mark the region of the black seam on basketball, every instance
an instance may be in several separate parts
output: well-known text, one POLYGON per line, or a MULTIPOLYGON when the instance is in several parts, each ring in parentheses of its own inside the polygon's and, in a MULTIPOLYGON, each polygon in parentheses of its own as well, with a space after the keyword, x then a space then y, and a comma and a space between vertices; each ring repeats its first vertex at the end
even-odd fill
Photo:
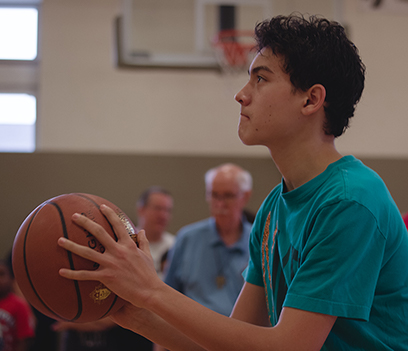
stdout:
POLYGON ((100 319, 105 318, 103 317, 107 316, 114 306, 118 298, 118 297, 119 296, 115 295, 114 299, 111 305, 104 315, 101 316, 100 319))
MULTIPOLYGON (((95 205, 98 209, 99 211, 100 209, 100 208, 99 204, 95 202, 95 201, 84 194, 82 193, 74 193, 72 194, 83 198, 89 201, 95 205)), ((106 219, 114 235, 115 241, 118 241, 118 238, 112 226, 108 220, 106 219)), ((106 218, 105 215, 104 217, 106 218)))
MULTIPOLYGON (((79 284, 77 280, 73 280, 77 297, 78 306, 78 310, 76 316, 69 321, 74 321, 78 319, 81 316, 82 312, 82 300, 81 293, 79 288, 79 284)), ((65 238, 69 239, 69 238, 63 213, 61 209, 57 203, 53 202, 49 202, 49 204, 53 205, 57 210, 60 216, 61 223, 63 231, 63 234, 65 238)), ((70 267, 71 270, 75 270, 75 269, 71 251, 67 251, 68 258, 70 267)))
MULTIPOLYGON (((100 210, 100 207, 95 201, 84 194, 82 193, 73 193, 73 195, 75 195, 85 199, 89 201, 93 204, 100 210)), ((112 309, 114 306, 117 300, 118 296, 116 294, 111 305, 104 315, 101 318, 105 317, 112 309)), ((109 225, 110 226, 115 238, 115 241, 118 241, 118 237, 117 237, 115 232, 112 226, 108 220, 107 221, 107 222, 109 225)), ((104 217, 106 218, 105 215, 104 217)))
POLYGON ((63 318, 62 317, 52 310, 47 305, 39 295, 32 282, 28 268, 28 266, 26 254, 26 244, 29 231, 29 230, 34 219, 38 213, 44 206, 48 204, 49 203, 44 203, 43 205, 36 210, 31 219, 28 225, 24 236, 23 255, 24 264, 25 268, 26 276, 30 284, 33 291, 43 306, 53 315, 59 318, 63 318))

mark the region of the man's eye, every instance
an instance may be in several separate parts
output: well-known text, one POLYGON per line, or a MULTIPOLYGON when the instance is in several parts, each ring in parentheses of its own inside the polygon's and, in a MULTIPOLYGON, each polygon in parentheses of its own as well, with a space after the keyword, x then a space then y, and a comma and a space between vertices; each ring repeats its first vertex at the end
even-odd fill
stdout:
POLYGON ((260 76, 257 76, 257 82, 261 82, 259 81, 264 80, 264 78, 260 76))

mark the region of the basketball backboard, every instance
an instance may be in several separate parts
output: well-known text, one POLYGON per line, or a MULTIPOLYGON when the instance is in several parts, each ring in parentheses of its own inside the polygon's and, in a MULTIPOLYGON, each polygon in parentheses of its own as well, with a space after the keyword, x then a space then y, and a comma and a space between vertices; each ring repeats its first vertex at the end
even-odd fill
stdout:
POLYGON ((119 50, 118 65, 123 66, 163 68, 181 68, 212 69, 219 70, 220 67, 211 44, 211 39, 222 29, 253 30, 256 23, 272 15, 271 0, 122 0, 122 14, 118 27, 119 31, 118 42, 119 50))

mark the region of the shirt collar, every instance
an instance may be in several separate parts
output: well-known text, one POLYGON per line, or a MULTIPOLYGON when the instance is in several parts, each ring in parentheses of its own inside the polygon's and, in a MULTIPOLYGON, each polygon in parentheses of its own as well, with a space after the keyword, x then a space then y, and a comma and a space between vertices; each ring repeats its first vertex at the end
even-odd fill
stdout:
POLYGON ((245 216, 242 216, 242 230, 240 239, 235 243, 231 246, 226 247, 224 243, 219 235, 216 227, 215 218, 213 217, 210 218, 210 224, 213 230, 209 233, 210 237, 209 241, 210 245, 214 247, 219 246, 223 246, 232 251, 237 251, 246 252, 248 249, 248 235, 245 235, 246 231, 245 232, 246 227, 250 225, 245 216))

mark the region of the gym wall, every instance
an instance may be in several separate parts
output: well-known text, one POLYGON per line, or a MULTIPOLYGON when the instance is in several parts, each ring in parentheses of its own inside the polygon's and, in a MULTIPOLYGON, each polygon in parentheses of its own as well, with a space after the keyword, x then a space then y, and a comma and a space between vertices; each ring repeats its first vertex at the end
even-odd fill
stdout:
MULTIPOLYGON (((264 198, 280 180, 280 175, 270 158, 190 156, 167 156, 132 154, 43 153, 23 154, 0 154, 0 222, 2 226, 0 233, 0 257, 6 255, 11 248, 16 232, 26 216, 38 205, 50 198, 64 193, 79 192, 91 193, 106 198, 118 206, 136 223, 135 202, 142 191, 148 186, 159 185, 166 187, 173 195, 175 202, 173 218, 169 229, 174 234, 184 225, 207 217, 209 213, 205 197, 204 173, 210 168, 225 162, 234 162, 251 172, 254 181, 253 194, 247 209, 256 212, 264 198)), ((408 189, 406 182, 408 171, 408 160, 398 159, 364 158, 363 162, 377 171, 385 181, 401 212, 408 212, 408 189)))

